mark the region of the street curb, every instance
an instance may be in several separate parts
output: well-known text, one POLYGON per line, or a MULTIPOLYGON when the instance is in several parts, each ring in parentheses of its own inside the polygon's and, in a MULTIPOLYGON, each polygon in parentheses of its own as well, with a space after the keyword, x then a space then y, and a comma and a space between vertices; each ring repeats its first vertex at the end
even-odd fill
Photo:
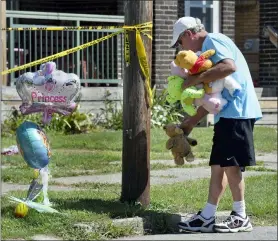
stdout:
MULTIPOLYGON (((168 214, 163 213, 159 214, 153 214, 153 215, 142 218, 144 223, 144 229, 145 233, 153 233, 151 234, 158 233, 179 233, 178 223, 186 219, 188 219, 192 217, 196 213, 184 213, 168 214)), ((220 212, 217 212, 216 216, 216 220, 219 222, 223 221, 225 219, 229 216, 230 212, 231 211, 224 211, 220 212)))
MULTIPOLYGON (((172 214, 160 213, 156 213, 158 214, 153 214, 142 217, 138 217, 138 216, 130 218, 118 219, 114 219, 112 222, 113 225, 117 227, 129 227, 133 229, 134 235, 139 235, 163 233, 169 233, 173 234, 175 233, 179 233, 178 223, 183 220, 191 217, 195 214, 185 213, 187 214, 180 213, 172 214)), ((84 230, 84 232, 93 232, 97 229, 97 224, 93 223, 77 223, 73 225, 73 228, 76 228, 84 230)), ((216 216, 217 222, 222 221, 230 215, 230 211, 223 211, 221 212, 217 212, 216 216)))
POLYGON ((64 240, 55 236, 40 234, 34 236, 33 236, 32 235, 31 240, 37 241, 44 240, 64 240))

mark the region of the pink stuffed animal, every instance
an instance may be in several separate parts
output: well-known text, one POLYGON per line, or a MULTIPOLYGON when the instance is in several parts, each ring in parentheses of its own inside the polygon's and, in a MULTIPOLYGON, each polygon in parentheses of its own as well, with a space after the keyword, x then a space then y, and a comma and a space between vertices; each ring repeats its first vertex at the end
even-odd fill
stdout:
MULTIPOLYGON (((220 111, 224 109, 227 105, 228 104, 227 100, 222 97, 221 92, 218 92, 207 95, 209 94, 204 94, 204 97, 199 99, 198 98, 194 100, 194 104, 197 106, 203 106, 208 112, 212 114, 216 114, 220 111)), ((178 66, 172 60, 171 65, 171 75, 175 75, 180 77, 186 80, 186 79, 188 75, 188 71, 185 69, 178 66)), ((194 87, 198 89, 204 88, 202 84, 194 87)))

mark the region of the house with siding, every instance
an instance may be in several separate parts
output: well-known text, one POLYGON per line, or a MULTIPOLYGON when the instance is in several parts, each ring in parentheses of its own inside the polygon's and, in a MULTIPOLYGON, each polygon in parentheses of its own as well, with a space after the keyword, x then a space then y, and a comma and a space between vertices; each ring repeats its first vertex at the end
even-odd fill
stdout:
MULTIPOLYGON (((153 41, 152 64, 152 83, 159 89, 165 88, 170 70, 169 64, 174 58, 176 53, 174 49, 169 48, 172 35, 172 26, 179 17, 189 15, 200 18, 205 25, 208 32, 221 32, 232 38, 245 57, 249 66, 254 84, 264 112, 264 118, 260 123, 265 124, 277 124, 277 108, 278 58, 277 37, 278 23, 277 18, 278 6, 274 0, 237 0, 233 1, 227 0, 219 1, 207 0, 203 1, 189 0, 160 0, 153 2, 153 41)), ((106 25, 121 26, 124 22, 124 0, 96 0, 92 2, 88 0, 74 1, 65 1, 51 0, 47 1, 19 0, 9 0, 6 5, 7 27, 28 26, 34 25, 39 26, 79 26, 106 25)), ((93 106, 93 111, 97 112, 102 105, 103 96, 106 90, 111 91, 111 98, 117 101, 122 101, 123 69, 123 39, 121 35, 117 37, 57 60, 58 68, 76 73, 80 76, 84 87, 82 90, 87 102, 83 106, 83 111, 87 110, 87 106, 93 106)), ((49 33, 45 32, 38 33, 18 32, 7 32, 7 67, 23 64, 75 46, 109 34, 106 30, 100 31, 74 31, 49 33)), ((13 73, 8 78, 8 86, 3 89, 4 93, 13 91, 16 99, 13 81, 19 73, 13 73)), ((2 106, 9 107, 5 102, 5 94, 2 98, 2 106)))

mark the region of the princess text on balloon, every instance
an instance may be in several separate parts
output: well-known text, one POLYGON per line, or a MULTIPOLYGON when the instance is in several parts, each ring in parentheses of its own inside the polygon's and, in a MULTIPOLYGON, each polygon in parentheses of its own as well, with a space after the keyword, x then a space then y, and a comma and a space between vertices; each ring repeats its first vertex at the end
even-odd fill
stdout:
POLYGON ((35 102, 65 102, 67 101, 67 97, 65 96, 47 96, 36 93, 38 92, 33 92, 31 93, 32 99, 32 101, 35 102))

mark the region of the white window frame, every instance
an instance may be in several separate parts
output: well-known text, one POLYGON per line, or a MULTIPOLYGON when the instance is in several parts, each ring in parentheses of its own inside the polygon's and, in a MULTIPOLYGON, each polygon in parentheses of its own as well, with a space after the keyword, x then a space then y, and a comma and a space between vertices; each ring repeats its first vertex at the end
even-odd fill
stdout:
MULTIPOLYGON (((220 31, 220 2, 219 0, 217 1, 214 0, 212 4, 208 6, 213 9, 212 19, 213 18, 211 22, 213 23, 212 30, 212 32, 217 33, 221 32, 220 31)), ((206 1, 204 0, 202 2, 202 3, 192 0, 185 0, 185 6, 184 13, 185 11, 185 16, 190 16, 190 7, 196 7, 201 8, 205 6, 207 7, 206 5, 206 1)))

